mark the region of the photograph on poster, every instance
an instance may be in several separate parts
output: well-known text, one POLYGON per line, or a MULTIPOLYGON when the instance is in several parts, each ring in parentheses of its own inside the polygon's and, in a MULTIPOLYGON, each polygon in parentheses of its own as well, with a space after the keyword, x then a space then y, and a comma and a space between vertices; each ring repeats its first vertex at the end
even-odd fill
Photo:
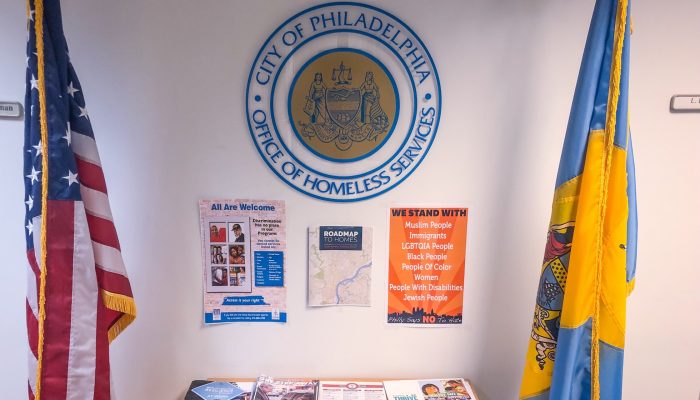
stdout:
POLYGON ((229 236, 228 241, 238 243, 245 243, 245 236, 244 232, 246 225, 244 222, 236 222, 234 223, 228 223, 228 230, 229 236))
POLYGON ((223 286, 227 286, 228 274, 227 267, 223 266, 211 266, 211 285, 218 287, 223 286))
POLYGON ((237 245, 229 245, 229 256, 230 264, 234 264, 239 265, 246 263, 245 246, 236 244, 237 245))
POLYGON ((209 224, 210 230, 210 242, 215 243, 221 243, 226 242, 226 223, 222 222, 214 222, 209 224))
POLYGON ((210 245, 211 250, 210 255, 212 264, 227 264, 227 255, 225 251, 225 245, 210 245))
POLYGON ((229 269, 230 282, 230 286, 245 286, 246 278, 246 268, 243 266, 230 266, 229 269))

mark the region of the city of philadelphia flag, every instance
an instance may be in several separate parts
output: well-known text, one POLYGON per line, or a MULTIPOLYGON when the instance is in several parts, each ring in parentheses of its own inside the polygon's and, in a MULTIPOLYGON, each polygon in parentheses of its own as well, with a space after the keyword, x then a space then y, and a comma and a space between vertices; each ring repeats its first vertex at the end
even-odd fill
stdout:
POLYGON ((520 394, 520 399, 583 400, 612 400, 621 398, 626 309, 626 299, 633 286, 636 258, 637 226, 634 163, 628 121, 628 99, 630 11, 628 0, 598 0, 595 5, 572 106, 559 167, 545 252, 537 296, 533 323, 520 394))
POLYGON ((62 29, 59 0, 32 0, 27 4, 28 35, 25 110, 24 178, 26 194, 26 233, 28 264, 28 284, 26 310, 29 347, 29 398, 44 400, 62 399, 82 400, 111 398, 109 354, 109 344, 135 319, 136 309, 110 210, 105 181, 81 87, 69 59, 67 45, 62 29))

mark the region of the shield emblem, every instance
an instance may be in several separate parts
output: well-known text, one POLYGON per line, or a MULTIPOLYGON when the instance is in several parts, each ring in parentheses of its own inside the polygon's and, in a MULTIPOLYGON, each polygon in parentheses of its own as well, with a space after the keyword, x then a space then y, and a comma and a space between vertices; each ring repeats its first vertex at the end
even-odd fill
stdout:
POLYGON ((360 93, 359 89, 328 89, 326 92, 326 108, 331 119, 337 124, 343 127, 347 126, 350 123, 357 117, 360 107, 360 93))

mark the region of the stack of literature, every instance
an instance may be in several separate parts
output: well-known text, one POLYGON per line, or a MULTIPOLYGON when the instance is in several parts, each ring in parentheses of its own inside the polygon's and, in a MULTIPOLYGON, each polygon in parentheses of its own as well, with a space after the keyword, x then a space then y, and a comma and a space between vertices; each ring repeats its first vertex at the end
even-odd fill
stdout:
POLYGON ((201 380, 193 381, 184 400, 478 400, 469 383, 460 378, 425 379, 415 380, 356 381, 315 380, 293 379, 274 379, 268 376, 261 376, 255 381, 211 381, 201 380))

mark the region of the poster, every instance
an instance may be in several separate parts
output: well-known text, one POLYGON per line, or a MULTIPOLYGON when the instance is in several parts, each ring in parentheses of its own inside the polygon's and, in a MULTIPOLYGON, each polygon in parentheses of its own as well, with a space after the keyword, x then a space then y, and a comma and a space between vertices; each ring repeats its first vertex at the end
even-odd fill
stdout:
POLYGON ((387 322, 391 324, 426 325, 453 325, 462 323, 468 208, 390 208, 388 299, 388 309, 387 322))
POLYGON ((308 306, 322 306, 345 305, 370 306, 371 279, 372 271, 372 228, 359 226, 320 226, 309 229, 308 258, 309 279, 308 290, 308 306))
POLYGON ((286 232, 285 205, 283 201, 245 200, 201 200, 199 204, 202 243, 204 302, 204 324, 212 324, 230 322, 286 322, 286 290, 284 286, 285 266, 286 232))
POLYGON ((321 381, 319 384, 319 391, 318 400, 386 400, 383 383, 381 381, 375 382, 359 382, 337 381, 321 381))

